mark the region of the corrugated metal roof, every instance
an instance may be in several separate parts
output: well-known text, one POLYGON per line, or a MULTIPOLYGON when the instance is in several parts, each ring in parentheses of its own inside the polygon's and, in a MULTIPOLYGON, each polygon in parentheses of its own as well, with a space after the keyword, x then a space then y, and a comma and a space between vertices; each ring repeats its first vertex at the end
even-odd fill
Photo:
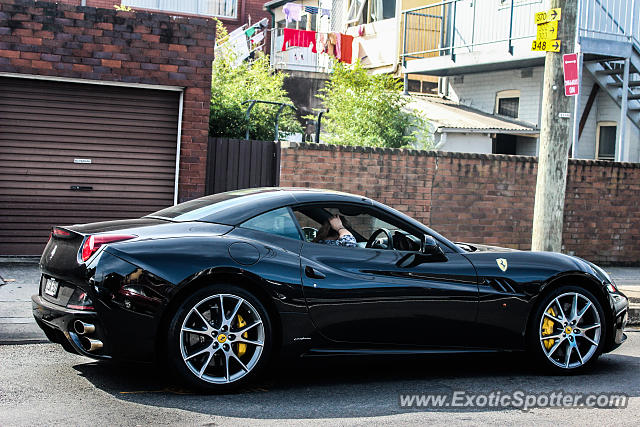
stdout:
POLYGON ((539 130, 535 125, 522 121, 515 120, 507 117, 489 114, 461 104, 435 96, 411 94, 411 101, 406 108, 421 111, 438 132, 469 132, 518 134, 532 136, 537 136, 539 130))

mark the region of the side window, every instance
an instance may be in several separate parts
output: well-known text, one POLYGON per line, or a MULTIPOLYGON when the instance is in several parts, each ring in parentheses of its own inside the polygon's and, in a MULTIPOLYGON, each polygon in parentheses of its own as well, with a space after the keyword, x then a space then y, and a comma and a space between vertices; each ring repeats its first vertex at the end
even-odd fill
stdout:
POLYGON ((325 236, 327 229, 326 225, 328 218, 334 215, 339 215, 345 228, 351 233, 356 240, 358 246, 362 248, 387 249, 392 248, 402 250, 417 251, 420 247, 420 238, 415 236, 396 225, 392 224, 393 220, 381 217, 368 208, 349 205, 342 206, 338 205, 308 205, 294 208, 294 214, 304 234, 306 241, 310 242, 318 240, 322 241, 337 238, 336 233, 329 230, 329 234, 325 236), (393 241, 392 245, 388 245, 388 236, 383 233, 377 233, 381 228, 390 232, 393 241), (373 239, 375 234, 377 238, 373 239))
POLYGON ((297 227, 291 216, 288 208, 280 208, 260 215, 246 221, 241 226, 241 227, 273 234, 300 240, 300 235, 297 227))

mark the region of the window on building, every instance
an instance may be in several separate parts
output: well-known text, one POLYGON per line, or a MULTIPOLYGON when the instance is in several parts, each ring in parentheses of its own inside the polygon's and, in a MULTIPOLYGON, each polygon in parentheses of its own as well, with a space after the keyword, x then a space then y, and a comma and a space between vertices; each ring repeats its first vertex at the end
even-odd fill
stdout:
POLYGON ((519 117, 519 106, 520 90, 506 90, 497 93, 496 98, 496 105, 495 112, 496 114, 508 117, 517 118, 519 117))
POLYGON ((597 126, 596 139, 596 159, 601 160, 614 160, 615 158, 617 123, 615 122, 599 122, 597 126))
POLYGON ((359 25, 387 19, 394 18, 396 13, 396 0, 349 0, 349 5, 347 15, 347 26, 359 25))
POLYGON ((136 8, 140 8, 173 12, 212 16, 227 18, 237 18, 237 12, 238 0, 123 0, 122 4, 136 8))

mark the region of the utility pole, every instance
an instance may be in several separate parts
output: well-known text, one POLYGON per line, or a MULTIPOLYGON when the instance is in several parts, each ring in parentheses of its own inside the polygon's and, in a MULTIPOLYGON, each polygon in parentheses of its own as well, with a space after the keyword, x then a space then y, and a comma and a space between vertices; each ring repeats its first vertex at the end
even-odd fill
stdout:
POLYGON ((551 0, 551 8, 562 8, 562 17, 558 24, 558 37, 561 42, 560 52, 547 52, 545 62, 540 141, 540 145, 534 211, 532 239, 532 250, 560 252, 562 243, 563 218, 568 160, 568 152, 571 144, 572 120, 565 113, 573 111, 574 100, 564 95, 563 62, 563 54, 572 52, 575 45, 578 0, 551 0))

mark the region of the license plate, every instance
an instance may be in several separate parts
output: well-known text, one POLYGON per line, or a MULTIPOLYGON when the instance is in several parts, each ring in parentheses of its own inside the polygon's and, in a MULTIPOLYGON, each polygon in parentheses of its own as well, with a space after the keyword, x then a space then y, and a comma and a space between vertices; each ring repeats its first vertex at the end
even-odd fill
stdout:
POLYGON ((49 295, 55 298, 57 295, 59 284, 57 280, 50 278, 46 281, 45 285, 45 289, 44 290, 45 294, 49 295))

